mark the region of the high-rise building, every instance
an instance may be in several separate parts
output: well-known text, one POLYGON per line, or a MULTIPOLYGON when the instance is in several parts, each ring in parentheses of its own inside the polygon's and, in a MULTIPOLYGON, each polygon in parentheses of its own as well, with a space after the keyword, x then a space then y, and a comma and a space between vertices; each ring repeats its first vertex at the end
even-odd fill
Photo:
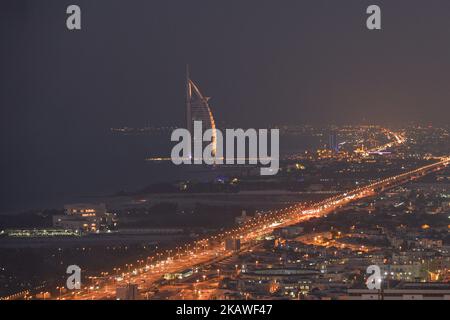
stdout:
POLYGON ((337 139, 337 135, 334 132, 329 135, 329 149, 334 152, 339 152, 339 147, 337 139))
POLYGON ((198 86, 191 80, 189 72, 189 67, 187 67, 186 74, 186 105, 187 127, 193 138, 194 136, 194 121, 201 121, 203 131, 210 129, 212 129, 212 139, 213 147, 212 154, 215 155, 216 145, 216 127, 214 118, 208 101, 209 101, 210 97, 204 96, 201 92, 198 86))

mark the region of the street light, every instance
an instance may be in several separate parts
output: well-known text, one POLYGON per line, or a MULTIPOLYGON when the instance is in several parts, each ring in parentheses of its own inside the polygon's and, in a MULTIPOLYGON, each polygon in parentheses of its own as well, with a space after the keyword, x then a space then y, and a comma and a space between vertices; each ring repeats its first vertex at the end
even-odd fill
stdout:
POLYGON ((59 296, 58 300, 61 300, 61 298, 63 287, 58 286, 58 287, 55 288, 58 290, 59 290, 59 296))

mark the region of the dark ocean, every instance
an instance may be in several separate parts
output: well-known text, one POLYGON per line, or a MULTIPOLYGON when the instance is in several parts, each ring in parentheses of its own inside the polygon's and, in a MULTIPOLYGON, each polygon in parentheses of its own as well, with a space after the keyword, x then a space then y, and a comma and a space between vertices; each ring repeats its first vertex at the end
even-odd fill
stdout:
MULTIPOLYGON (((32 147, 23 146, 3 159, 1 184, 2 191, 0 206, 0 213, 19 212, 30 209, 41 209, 62 208, 63 204, 80 201, 88 201, 91 197, 106 196, 122 191, 136 191, 150 184, 158 182, 169 182, 188 178, 192 178, 192 173, 167 161, 154 163, 144 160, 149 157, 169 157, 171 149, 174 144, 170 140, 170 134, 143 135, 130 135, 114 134, 105 129, 105 132, 89 136, 68 144, 50 147, 44 143, 40 149, 39 137, 34 137, 32 147)), ((310 138, 289 136, 280 138, 280 154, 299 152, 308 148, 316 147, 320 142, 314 138, 310 138)))

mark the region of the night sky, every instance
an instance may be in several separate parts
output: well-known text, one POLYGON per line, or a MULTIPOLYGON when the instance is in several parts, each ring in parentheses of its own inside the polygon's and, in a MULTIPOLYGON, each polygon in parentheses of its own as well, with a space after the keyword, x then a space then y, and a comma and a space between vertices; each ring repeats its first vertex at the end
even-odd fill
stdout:
POLYGON ((401 124, 413 121, 448 123, 450 94, 450 4, 448 0, 345 1, 297 0, 203 0, 120 0, 71 1, 49 0, 2 0, 0 6, 0 139, 2 154, 0 162, 0 211, 12 210, 27 197, 38 199, 46 196, 46 190, 67 190, 83 190, 83 184, 74 179, 91 179, 94 165, 85 158, 88 151, 101 150, 102 138, 111 126, 184 125, 184 72, 186 63, 190 63, 193 78, 207 95, 212 97, 211 103, 217 120, 245 127, 259 127, 282 123, 378 123, 401 124), (66 6, 77 3, 82 9, 82 31, 66 30, 66 6), (366 7, 377 3, 382 9, 382 31, 366 30, 366 7))

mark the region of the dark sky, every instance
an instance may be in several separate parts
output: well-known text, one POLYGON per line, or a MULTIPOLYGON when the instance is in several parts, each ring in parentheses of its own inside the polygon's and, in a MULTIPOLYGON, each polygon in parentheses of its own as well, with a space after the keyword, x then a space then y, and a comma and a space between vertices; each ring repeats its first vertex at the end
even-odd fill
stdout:
MULTIPOLYGON (((96 148, 97 138, 114 126, 182 125, 184 117, 184 71, 186 62, 191 64, 193 78, 211 99, 216 119, 241 126, 260 127, 276 123, 353 123, 363 121, 371 123, 404 123, 412 120, 448 123, 450 94, 450 0, 405 0, 383 1, 345 0, 336 1, 310 0, 176 0, 71 0, 2 0, 0 6, 0 49, 1 192, 1 201, 5 203, 25 192, 24 187, 31 193, 38 187, 30 181, 49 180, 48 173, 63 167, 64 159, 82 157, 87 145, 96 148), (82 10, 82 31, 70 32, 65 28, 66 8, 70 4, 79 4, 82 10), (365 28, 366 9, 372 3, 382 7, 382 31, 370 31, 365 28)), ((70 168, 77 174, 82 168, 70 168)))

